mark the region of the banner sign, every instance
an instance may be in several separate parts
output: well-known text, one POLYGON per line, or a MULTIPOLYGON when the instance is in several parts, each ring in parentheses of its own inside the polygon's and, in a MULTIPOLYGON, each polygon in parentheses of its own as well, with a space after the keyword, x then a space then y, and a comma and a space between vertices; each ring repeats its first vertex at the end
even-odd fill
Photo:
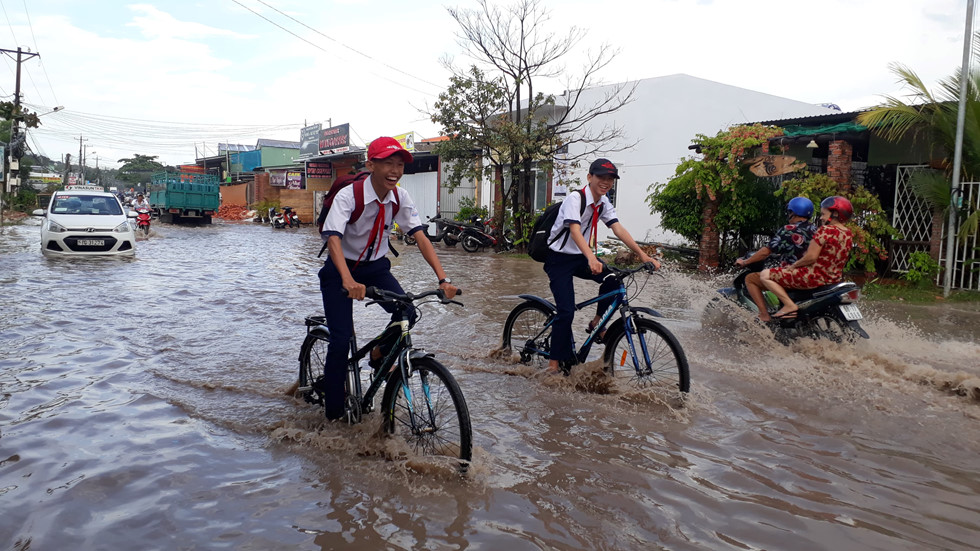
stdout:
POLYGON ((308 179, 328 179, 333 177, 332 165, 330 162, 314 161, 306 161, 306 174, 308 179))
POLYGON ((349 136, 349 123, 340 125, 321 130, 320 134, 318 147, 320 154, 335 153, 349 150, 350 143, 349 136))
POLYGON ((399 142, 402 146, 404 148, 410 152, 415 152, 415 136, 414 132, 409 132, 407 133, 394 136, 392 137, 399 142))
POLYGON ((321 123, 301 128, 300 145, 299 157, 316 156, 319 152, 319 139, 321 131, 321 123))
POLYGON ((276 171, 270 171, 270 185, 277 187, 286 187, 286 171, 282 170, 278 170, 276 171))
POLYGON ((300 190, 304 189, 303 182, 303 176, 301 172, 295 172, 291 171, 286 173, 286 180, 285 185, 286 189, 295 190, 300 190))
POLYGON ((769 177, 781 175, 797 171, 806 167, 805 162, 797 161, 796 157, 785 155, 765 155, 744 160, 743 162, 750 165, 750 171, 755 175, 761 177, 769 177))

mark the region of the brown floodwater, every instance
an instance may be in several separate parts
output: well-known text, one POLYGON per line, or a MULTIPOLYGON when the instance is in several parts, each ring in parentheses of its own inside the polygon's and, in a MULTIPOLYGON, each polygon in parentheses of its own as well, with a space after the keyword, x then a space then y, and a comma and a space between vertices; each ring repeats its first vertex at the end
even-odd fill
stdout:
MULTIPOLYGON (((39 254, 37 221, 0 234, 0 549, 471 549, 975 549, 980 536, 980 310, 970 305, 914 306, 861 302, 870 339, 846 346, 810 340, 783 347, 742 314, 702 327, 701 312, 725 278, 706 283, 676 272, 649 279, 633 303, 660 310, 691 360, 692 393, 683 406, 659 396, 579 383, 582 377, 548 378, 495 354, 506 315, 524 292, 551 298, 541 265, 528 260, 438 247, 448 274, 464 288, 463 307, 429 306, 413 338, 454 371, 468 402, 474 429, 474 463, 467 477, 375 435, 379 419, 371 414, 358 426, 324 423, 321 410, 284 394, 296 377, 304 316, 319 312, 319 238, 311 229, 279 230, 247 223, 188 228, 157 224, 150 239, 139 242, 135 259, 46 259, 39 254)), ((409 291, 430 289, 435 278, 416 250, 396 245, 402 253, 392 268, 409 291)), ((381 327, 386 317, 380 309, 356 304, 357 328, 366 335, 381 327)), ((595 291, 593 283, 577 282, 579 297, 595 291)))

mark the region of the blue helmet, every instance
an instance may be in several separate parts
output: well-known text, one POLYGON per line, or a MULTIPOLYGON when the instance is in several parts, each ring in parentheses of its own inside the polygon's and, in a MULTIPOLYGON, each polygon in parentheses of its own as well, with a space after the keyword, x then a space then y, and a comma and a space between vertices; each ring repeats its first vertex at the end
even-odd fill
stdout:
POLYGON ((789 201, 787 206, 787 210, 794 215, 803 217, 808 219, 812 216, 814 209, 813 203, 805 197, 796 197, 789 201))

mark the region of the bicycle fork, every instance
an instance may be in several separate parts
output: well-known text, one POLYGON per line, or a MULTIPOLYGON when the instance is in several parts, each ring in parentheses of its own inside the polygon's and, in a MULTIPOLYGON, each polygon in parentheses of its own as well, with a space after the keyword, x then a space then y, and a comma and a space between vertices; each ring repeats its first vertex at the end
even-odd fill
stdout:
POLYGON ((420 387, 425 399, 425 412, 418 412, 411 387, 409 382, 414 370, 411 364, 411 343, 407 342, 408 346, 403 351, 399 359, 399 368, 402 374, 401 391, 405 396, 411 427, 412 434, 432 433, 435 429, 435 413, 432 407, 432 399, 427 372, 417 372, 420 383, 420 387), (425 418, 429 422, 424 422, 425 418))
MULTIPOLYGON (((624 304, 623 309, 624 331, 630 356, 637 376, 642 376, 649 375, 652 371, 650 353, 647 347, 646 338, 639 338, 642 355, 643 365, 640 364, 640 357, 637 352, 633 337, 639 334, 633 320, 633 316, 628 310, 628 306, 624 304)), ((625 357, 619 361, 621 365, 625 362, 625 357)))

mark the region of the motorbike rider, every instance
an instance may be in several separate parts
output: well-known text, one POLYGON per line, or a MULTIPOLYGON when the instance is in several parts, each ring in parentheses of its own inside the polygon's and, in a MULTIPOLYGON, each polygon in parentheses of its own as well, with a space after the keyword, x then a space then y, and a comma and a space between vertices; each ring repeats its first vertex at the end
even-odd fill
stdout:
MULTIPOLYGON (((747 258, 736 259, 735 264, 741 267, 749 266, 760 261, 764 263, 764 268, 772 268, 791 265, 804 255, 816 229, 815 225, 810 220, 814 210, 813 202, 805 197, 797 197, 790 200, 787 206, 788 222, 777 231, 766 245, 747 258)), ((768 322, 770 318, 763 294, 763 285, 759 271, 746 275, 745 284, 750 296, 759 310, 759 321, 768 322)))
POLYGON ((143 194, 139 193, 141 194, 137 194, 136 200, 133 204, 133 210, 145 209, 150 210, 150 206, 149 202, 145 199, 143 194))
POLYGON ((789 266, 763 270, 760 275, 763 283, 767 289, 774 293, 784 306, 771 317, 782 319, 794 318, 799 307, 792 301, 786 292, 785 288, 805 290, 839 282, 851 251, 853 239, 852 233, 845 224, 853 214, 853 207, 849 200, 841 196, 832 196, 821 201, 821 227, 815 232, 804 256, 789 266))

